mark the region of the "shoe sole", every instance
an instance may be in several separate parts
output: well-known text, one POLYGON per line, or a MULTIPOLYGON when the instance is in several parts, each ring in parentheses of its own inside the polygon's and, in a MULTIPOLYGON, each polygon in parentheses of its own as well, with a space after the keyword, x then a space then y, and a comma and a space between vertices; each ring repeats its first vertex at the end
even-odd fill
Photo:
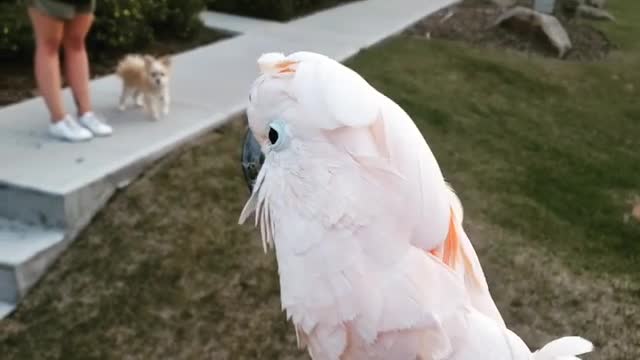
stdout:
POLYGON ((87 142, 93 139, 93 137, 91 137, 83 139, 71 139, 66 137, 60 136, 53 134, 49 133, 49 136, 57 140, 66 142, 73 143, 87 142))

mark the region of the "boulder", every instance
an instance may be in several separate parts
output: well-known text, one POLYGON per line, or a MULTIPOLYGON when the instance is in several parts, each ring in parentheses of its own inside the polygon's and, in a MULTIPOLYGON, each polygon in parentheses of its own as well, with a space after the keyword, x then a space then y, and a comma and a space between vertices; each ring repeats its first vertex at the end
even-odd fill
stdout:
POLYGON ((537 28, 543 32, 549 40, 552 45, 558 50, 558 56, 562 59, 572 47, 571 41, 566 31, 557 18, 551 15, 541 13, 529 8, 518 6, 506 11, 497 18, 493 26, 496 26, 514 20, 527 23, 531 26, 537 28))
POLYGON ((578 6, 576 10, 577 15, 586 18, 597 20, 604 20, 615 21, 615 18, 607 11, 603 9, 588 5, 583 5, 578 6))

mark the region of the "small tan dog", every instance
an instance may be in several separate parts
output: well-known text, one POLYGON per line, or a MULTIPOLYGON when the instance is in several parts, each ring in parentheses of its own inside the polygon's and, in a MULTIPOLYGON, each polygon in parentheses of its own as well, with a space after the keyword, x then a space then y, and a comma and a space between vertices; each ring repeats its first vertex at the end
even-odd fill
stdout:
POLYGON ((165 56, 158 58, 148 55, 140 55, 132 54, 124 57, 119 63, 116 70, 116 74, 122 79, 123 84, 119 107, 124 111, 127 107, 126 103, 128 98, 132 98, 136 105, 144 107, 145 111, 150 112, 154 119, 158 120, 161 115, 166 116, 169 112, 170 97, 169 90, 169 84, 171 65, 171 60, 169 56, 165 56))

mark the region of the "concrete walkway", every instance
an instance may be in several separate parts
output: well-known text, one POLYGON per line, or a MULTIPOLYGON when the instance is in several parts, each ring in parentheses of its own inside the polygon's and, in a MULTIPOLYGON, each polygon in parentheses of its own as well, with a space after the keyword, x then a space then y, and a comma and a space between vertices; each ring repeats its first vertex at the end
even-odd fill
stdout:
MULTIPOLYGON (((63 143, 49 138, 46 133, 47 113, 42 99, 36 98, 0 109, 0 319, 8 314, 58 256, 101 208, 118 187, 125 186, 151 162, 180 145, 223 123, 244 109, 250 85, 257 75, 256 59, 264 52, 277 51, 287 53, 303 50, 319 52, 341 61, 394 34, 429 14, 451 4, 455 0, 364 0, 324 11, 286 23, 280 23, 209 12, 202 13, 202 19, 208 26, 238 33, 232 38, 174 56, 174 70, 171 87, 172 107, 169 117, 157 122, 150 121, 138 110, 119 111, 116 107, 121 84, 115 76, 109 76, 93 81, 91 85, 95 111, 107 119, 115 128, 115 136, 78 144, 63 143)), ((66 90, 64 94, 68 109, 73 109, 70 93, 66 90)))

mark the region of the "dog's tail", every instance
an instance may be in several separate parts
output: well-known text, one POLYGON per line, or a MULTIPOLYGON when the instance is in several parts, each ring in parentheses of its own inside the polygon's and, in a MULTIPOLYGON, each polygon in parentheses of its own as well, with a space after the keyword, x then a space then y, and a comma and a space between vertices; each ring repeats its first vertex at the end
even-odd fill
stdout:
POLYGON ((130 77, 133 74, 138 74, 145 66, 144 58, 141 55, 126 55, 118 64, 115 71, 118 76, 122 78, 130 77))

